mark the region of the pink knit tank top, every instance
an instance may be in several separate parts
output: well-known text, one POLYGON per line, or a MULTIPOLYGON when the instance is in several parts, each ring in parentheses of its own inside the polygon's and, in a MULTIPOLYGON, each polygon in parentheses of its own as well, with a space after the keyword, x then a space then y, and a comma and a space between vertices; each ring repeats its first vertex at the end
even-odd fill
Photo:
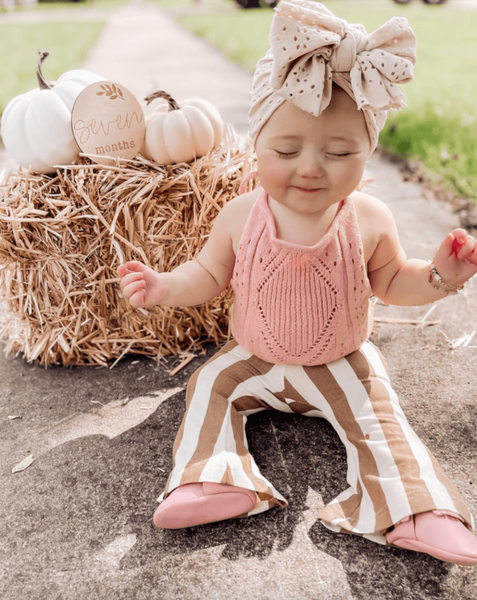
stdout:
POLYGON ((336 216, 322 239, 313 247, 298 245, 277 239, 276 223, 269 206, 267 193, 263 190, 252 208, 239 245, 232 282, 235 298, 232 320, 232 333, 237 342, 248 351, 268 362, 311 366, 328 363, 357 350, 368 337, 372 327, 371 287, 367 276, 362 244, 353 202, 349 199, 343 200, 336 216))

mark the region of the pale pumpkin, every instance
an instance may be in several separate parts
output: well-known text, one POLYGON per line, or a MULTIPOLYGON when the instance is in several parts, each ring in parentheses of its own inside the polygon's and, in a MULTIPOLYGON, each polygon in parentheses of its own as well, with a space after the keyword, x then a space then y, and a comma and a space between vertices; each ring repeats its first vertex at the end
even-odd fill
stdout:
POLYGON ((163 99, 151 114, 146 116, 146 131, 142 154, 147 158, 161 165, 167 165, 184 162, 189 162, 207 154, 221 143, 224 131, 224 123, 220 114, 214 105, 207 101, 199 99, 186 100, 179 106, 175 100, 165 92, 157 92, 145 98, 148 105, 153 99, 163 99))
POLYGON ((9 155, 22 166, 43 173, 51 173, 55 171, 55 165, 69 165, 78 155, 80 150, 74 139, 71 127, 71 111, 76 98, 84 88, 93 83, 105 79, 87 70, 72 70, 61 75, 53 86, 45 81, 41 69, 42 62, 48 56, 48 52, 40 52, 37 73, 39 87, 14 98, 7 105, 1 118, 1 133, 4 145, 9 155))

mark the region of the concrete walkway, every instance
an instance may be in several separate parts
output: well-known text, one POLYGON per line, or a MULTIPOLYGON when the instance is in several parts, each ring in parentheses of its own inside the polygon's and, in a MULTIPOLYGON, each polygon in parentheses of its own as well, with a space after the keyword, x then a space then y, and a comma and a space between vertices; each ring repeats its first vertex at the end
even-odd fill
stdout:
MULTIPOLYGON (((366 540, 332 534, 316 521, 317 510, 346 487, 346 464, 342 446, 332 429, 323 421, 263 413, 248 420, 249 445, 261 469, 290 503, 286 510, 274 510, 252 518, 218 523, 181 531, 162 531, 152 528, 151 517, 171 466, 171 447, 183 413, 186 381, 206 357, 199 357, 172 378, 167 375, 176 360, 158 365, 147 359, 126 356, 114 369, 54 367, 46 370, 17 358, 0 356, 0 420, 1 479, 0 484, 0 597, 6 600, 97 599, 291 600, 394 600, 411 599, 474 600, 477 596, 477 568, 465 569, 410 552, 379 546, 366 540), (25 470, 12 475, 12 467, 32 453, 36 461, 25 470)), ((378 318, 373 338, 388 358, 395 385, 410 422, 461 490, 473 512, 477 516, 477 476, 476 343, 453 349, 449 343, 476 329, 477 280, 471 282, 464 293, 437 304, 431 318, 439 325, 399 324, 395 319, 418 320, 425 316, 430 307, 402 308, 378 306, 378 318)), ((245 131, 250 75, 226 62, 218 52, 181 30, 168 16, 147 4, 130 4, 114 14, 84 67, 126 86, 139 97, 161 87, 180 100, 192 95, 210 99, 239 131, 245 131)), ((376 181, 370 192, 385 200, 394 212, 408 254, 429 259, 446 232, 459 224, 449 207, 425 195, 419 186, 403 181, 396 166, 377 155, 369 162, 369 175, 376 181)))
POLYGON ((84 66, 115 82, 122 83, 140 99, 157 90, 165 90, 179 102, 193 96, 205 99, 215 104, 227 122, 233 124, 239 133, 245 133, 247 126, 246 117, 249 105, 251 76, 241 68, 231 64, 216 50, 178 27, 172 19, 151 5, 134 3, 114 16, 109 22, 102 37, 84 66))

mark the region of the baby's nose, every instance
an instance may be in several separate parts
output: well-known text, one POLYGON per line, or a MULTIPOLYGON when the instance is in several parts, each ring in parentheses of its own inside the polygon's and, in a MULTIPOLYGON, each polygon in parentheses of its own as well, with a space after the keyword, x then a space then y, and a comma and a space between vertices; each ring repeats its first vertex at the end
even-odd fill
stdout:
POLYGON ((303 177, 307 178, 322 177, 325 172, 322 162, 318 156, 314 155, 315 156, 304 157, 299 166, 297 170, 297 174, 303 177))

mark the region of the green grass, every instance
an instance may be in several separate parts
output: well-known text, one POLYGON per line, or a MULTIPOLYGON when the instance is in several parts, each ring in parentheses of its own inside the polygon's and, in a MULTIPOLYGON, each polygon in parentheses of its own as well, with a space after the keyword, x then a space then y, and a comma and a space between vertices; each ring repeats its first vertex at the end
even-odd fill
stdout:
POLYGON ((61 10, 62 12, 67 11, 73 13, 78 10, 101 11, 111 11, 116 9, 127 2, 129 0, 80 0, 76 1, 66 0, 47 0, 28 5, 18 5, 8 8, 0 6, 0 15, 3 13, 30 13, 56 11, 61 10))
MULTIPOLYGON (((203 14, 195 12, 179 12, 176 19, 180 24, 222 51, 230 60, 242 66, 249 71, 253 73, 257 61, 266 51, 268 47, 268 34, 274 11, 268 8, 240 10, 233 0, 202 0, 203 14)), ((169 0, 154 0, 160 5, 169 0)), ((188 0, 180 0, 184 2, 188 0)))
POLYGON ((38 86, 36 73, 39 50, 46 50, 51 54, 45 61, 43 67, 43 74, 48 81, 54 80, 65 71, 81 67, 81 63, 86 59, 89 51, 96 40, 104 25, 102 21, 79 21, 75 22, 31 23, 0 23, 0 56, 4 57, 0 62, 0 114, 9 100, 38 86))
MULTIPOLYGON (((393 16, 406 16, 415 30, 418 42, 418 60, 413 83, 403 86, 407 107, 398 113, 392 112, 381 136, 381 144, 390 152, 420 161, 431 171, 444 177, 444 182, 458 194, 477 200, 477 76, 477 12, 466 11, 447 4, 443 6, 427 6, 417 0, 406 6, 399 6, 388 0, 328 0, 327 5, 334 13, 350 22, 362 22, 371 32, 393 16)), ((273 13, 270 9, 236 10, 233 0, 203 0, 201 11, 191 9, 192 0, 176 0, 174 12, 179 23, 221 50, 228 58, 252 72, 258 59, 264 54, 268 46, 268 34, 273 13)), ((170 0, 155 0, 157 5, 167 8, 170 0)))
POLYGON ((196 17, 185 15, 178 17, 179 23, 190 29, 195 34, 206 39, 210 43, 218 48, 232 61, 241 65, 250 72, 254 71, 257 60, 264 55, 268 47, 267 35, 263 35, 263 30, 268 30, 271 20, 271 11, 263 9, 249 10, 213 16, 210 20, 205 20, 198 16, 196 17))

